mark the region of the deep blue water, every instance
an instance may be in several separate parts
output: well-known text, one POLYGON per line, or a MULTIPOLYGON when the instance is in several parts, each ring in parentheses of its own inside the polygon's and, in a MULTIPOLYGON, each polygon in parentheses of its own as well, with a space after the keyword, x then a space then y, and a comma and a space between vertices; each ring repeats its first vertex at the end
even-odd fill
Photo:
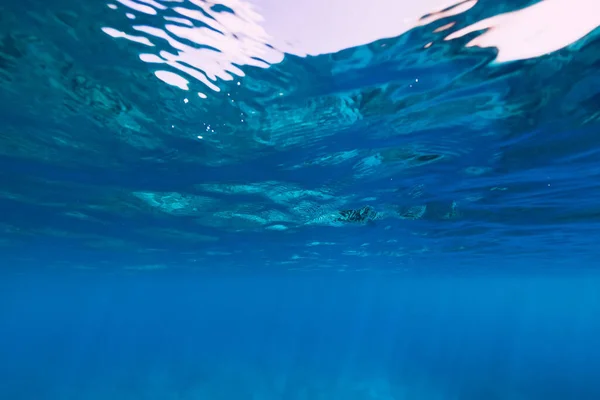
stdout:
POLYGON ((382 276, 264 275, 208 275, 112 276, 52 275, 8 279, 2 282, 2 326, 0 391, 8 399, 466 399, 597 399, 600 394, 597 373, 600 363, 600 296, 597 290, 600 280, 597 274, 562 274, 506 276, 382 276))
POLYGON ((283 3, 261 0, 224 2, 147 0, 100 2, 12 0, 0 4, 0 399, 317 400, 529 400, 600 399, 600 246, 600 136, 600 23, 589 0, 468 1, 442 10, 421 2, 392 5, 324 2, 283 3), (572 42, 543 48, 543 40, 570 36, 572 42), (486 47, 468 44, 483 39, 497 41, 486 47), (420 18, 399 29, 412 11, 420 18), (515 43, 500 42, 502 35, 519 38, 515 43), (543 16, 539 9, 564 5, 543 16), (481 29, 461 35, 474 24, 481 29), (363 33, 368 40, 351 42, 363 33))

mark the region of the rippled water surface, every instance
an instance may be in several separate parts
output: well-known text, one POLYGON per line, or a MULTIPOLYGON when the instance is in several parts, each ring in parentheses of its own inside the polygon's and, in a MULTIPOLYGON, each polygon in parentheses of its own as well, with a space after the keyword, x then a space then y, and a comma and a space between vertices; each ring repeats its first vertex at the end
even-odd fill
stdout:
POLYGON ((600 57, 597 4, 592 1, 475 1, 403 5, 381 0, 370 6, 310 1, 305 4, 232 0, 226 2, 125 0, 107 4, 65 1, 7 3, 2 14, 0 61, 2 120, 0 147, 2 173, 0 235, 3 257, 12 264, 32 265, 42 259, 47 265, 64 268, 253 268, 399 269, 438 264, 449 258, 475 263, 560 262, 574 256, 592 261, 598 253, 598 180, 600 57))
POLYGON ((425 0, 223 0, 219 3, 203 0, 4 0, 0 10, 0 399, 12 400, 600 400, 600 290, 600 184, 600 3, 596 0, 469 0, 461 2, 425 0))

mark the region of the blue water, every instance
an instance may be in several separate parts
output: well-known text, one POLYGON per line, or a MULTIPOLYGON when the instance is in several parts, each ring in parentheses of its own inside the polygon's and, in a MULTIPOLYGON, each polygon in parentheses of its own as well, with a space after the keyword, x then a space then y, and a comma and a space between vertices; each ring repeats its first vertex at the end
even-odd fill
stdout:
POLYGON ((182 275, 136 276, 60 275, 38 277, 22 277, 2 282, 1 390, 5 399, 428 399, 597 399, 600 394, 597 378, 600 356, 598 275, 499 276, 408 276, 400 277, 297 275, 182 275))
POLYGON ((273 11, 278 3, 260 0, 253 15, 253 2, 151 1, 93 2, 8 0, 0 8, 0 399, 15 400, 212 400, 534 400, 600 400, 600 249, 600 186, 600 32, 579 0, 544 20, 532 17, 525 26, 547 21, 526 35, 516 22, 505 26, 521 39, 515 44, 480 47, 467 45, 486 34, 485 28, 450 40, 448 36, 494 16, 515 16, 561 0, 462 2, 455 8, 422 12, 423 19, 394 34, 332 48, 334 41, 377 29, 389 15, 407 18, 408 4, 379 10, 377 24, 368 19, 381 2, 354 4, 332 12, 334 1, 316 4, 319 12, 273 11), (507 62, 501 60, 519 50, 535 51, 539 38, 567 37, 568 27, 588 27, 569 43, 507 62), (285 44, 290 30, 299 43, 285 44), (348 31, 355 16, 365 21, 348 31))

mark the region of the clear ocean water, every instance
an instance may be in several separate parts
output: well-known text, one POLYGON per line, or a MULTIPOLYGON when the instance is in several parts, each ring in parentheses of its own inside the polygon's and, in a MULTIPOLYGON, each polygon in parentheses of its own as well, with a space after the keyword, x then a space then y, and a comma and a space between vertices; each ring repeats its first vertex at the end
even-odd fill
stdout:
POLYGON ((600 5, 597 0, 348 1, 334 0, 101 0, 3 0, 0 13, 0 400, 599 400, 600 396, 600 5))

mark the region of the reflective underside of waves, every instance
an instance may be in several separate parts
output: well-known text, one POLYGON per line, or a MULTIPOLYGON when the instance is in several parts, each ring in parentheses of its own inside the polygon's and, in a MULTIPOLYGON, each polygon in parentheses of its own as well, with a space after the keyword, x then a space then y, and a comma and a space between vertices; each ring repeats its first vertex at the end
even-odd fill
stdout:
POLYGON ((0 400, 598 400, 600 361, 600 246, 600 6, 597 0, 432 0, 410 1, 376 0, 97 0, 4 0, 0 6, 0 400))
POLYGON ((599 49, 596 4, 587 0, 514 1, 502 3, 471 0, 453 4, 428 2, 404 6, 385 0, 377 0, 368 8, 358 3, 344 11, 338 1, 304 4, 235 0, 219 4, 202 1, 123 0, 101 4, 63 0, 41 5, 31 0, 7 4, 0 35, 0 166, 0 247, 8 264, 70 268, 103 269, 238 268, 355 270, 374 268, 397 271, 440 266, 449 258, 471 265, 559 265, 574 257, 590 263, 595 259, 599 226, 598 189, 599 49))

